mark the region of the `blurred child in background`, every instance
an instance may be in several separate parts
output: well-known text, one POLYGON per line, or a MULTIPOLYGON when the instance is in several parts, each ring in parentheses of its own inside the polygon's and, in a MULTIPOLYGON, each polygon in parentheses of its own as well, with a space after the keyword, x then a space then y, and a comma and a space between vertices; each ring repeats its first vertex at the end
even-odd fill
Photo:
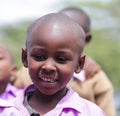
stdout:
MULTIPOLYGON (((74 78, 73 79, 69 84, 80 96, 89 100, 95 103, 102 108, 105 112, 107 116, 115 116, 114 98, 113 87, 111 82, 105 73, 102 69, 100 65, 94 61, 91 57, 87 56, 86 55, 85 65, 84 63, 83 71, 80 71, 82 72, 78 74, 74 74, 74 78)), ((63 9, 59 12, 68 16, 73 20, 79 24, 83 29, 86 35, 86 37, 85 41, 86 45, 91 42, 92 37, 91 32, 91 22, 90 18, 86 12, 79 8, 73 7, 69 7, 64 9, 63 9)))
POLYGON ((14 63, 13 58, 10 52, 4 45, 0 44, 0 99, 5 99, 3 100, 9 101, 16 97, 18 93, 22 91, 23 90, 18 89, 10 84, 10 79, 12 75, 13 77, 16 73, 17 72, 17 68, 15 64, 14 63))

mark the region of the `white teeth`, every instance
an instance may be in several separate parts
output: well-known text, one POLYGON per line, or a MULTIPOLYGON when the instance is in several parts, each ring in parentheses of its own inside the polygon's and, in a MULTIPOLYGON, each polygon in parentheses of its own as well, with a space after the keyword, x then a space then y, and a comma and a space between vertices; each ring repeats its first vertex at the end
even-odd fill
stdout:
MULTIPOLYGON (((51 73, 47 74, 42 72, 41 70, 39 73, 39 79, 45 82, 52 83, 57 81, 58 79, 57 73, 51 73)), ((47 73, 48 73, 48 72, 47 71, 47 73)))
POLYGON ((56 77, 52 78, 49 78, 41 76, 40 78, 42 81, 49 82, 54 82, 58 80, 54 78, 56 77))

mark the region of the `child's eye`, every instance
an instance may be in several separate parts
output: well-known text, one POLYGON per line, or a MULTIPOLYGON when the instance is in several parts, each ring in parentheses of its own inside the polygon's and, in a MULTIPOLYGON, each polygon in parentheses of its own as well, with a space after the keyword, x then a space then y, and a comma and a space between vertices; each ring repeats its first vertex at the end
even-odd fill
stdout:
POLYGON ((42 61, 46 58, 42 55, 36 55, 35 54, 34 59, 38 61, 42 61))
POLYGON ((58 62, 63 64, 67 62, 68 59, 64 57, 58 57, 56 58, 57 62, 58 62))

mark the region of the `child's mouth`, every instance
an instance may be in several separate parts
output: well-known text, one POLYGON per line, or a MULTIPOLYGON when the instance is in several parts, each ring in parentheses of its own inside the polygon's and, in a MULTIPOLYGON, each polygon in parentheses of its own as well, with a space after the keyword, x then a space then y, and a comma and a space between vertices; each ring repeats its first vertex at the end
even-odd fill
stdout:
POLYGON ((39 78, 40 77, 39 79, 44 82, 50 83, 54 83, 54 82, 58 81, 58 79, 56 75, 55 74, 53 75, 44 74, 40 74, 39 78))
POLYGON ((58 79, 53 78, 49 77, 50 78, 44 77, 40 77, 40 80, 44 82, 53 83, 57 81, 58 79))

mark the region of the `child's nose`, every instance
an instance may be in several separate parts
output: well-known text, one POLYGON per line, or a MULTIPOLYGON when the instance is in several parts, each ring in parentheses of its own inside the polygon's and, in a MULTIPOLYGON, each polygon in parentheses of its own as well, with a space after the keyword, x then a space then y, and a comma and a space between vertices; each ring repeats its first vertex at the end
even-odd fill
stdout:
POLYGON ((55 71, 56 70, 55 63, 52 59, 47 59, 45 63, 42 67, 42 69, 46 70, 47 71, 55 71))

